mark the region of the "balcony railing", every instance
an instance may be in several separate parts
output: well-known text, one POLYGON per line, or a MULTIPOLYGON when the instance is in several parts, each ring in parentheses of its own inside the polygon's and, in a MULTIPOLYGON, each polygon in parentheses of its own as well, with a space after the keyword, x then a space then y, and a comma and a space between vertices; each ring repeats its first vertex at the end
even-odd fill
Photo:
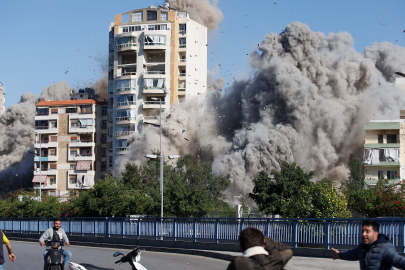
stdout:
POLYGON ((136 102, 134 101, 129 101, 127 102, 120 102, 116 103, 116 107, 125 106, 137 105, 136 104, 136 102))
POLYGON ((124 73, 117 74, 117 77, 123 76, 127 76, 131 75, 135 76, 136 74, 136 72, 122 72, 124 73))
POLYGON ((119 49, 127 47, 137 46, 137 43, 128 43, 124 44, 116 45, 116 48, 119 49))
POLYGON ((129 149, 126 147, 117 147, 116 150, 116 152, 121 152, 126 151, 129 149))
POLYGON ((117 137, 124 136, 128 136, 135 133, 135 131, 124 131, 120 132, 116 132, 115 135, 117 137))
POLYGON ((91 138, 89 139, 82 139, 75 141, 70 141, 72 142, 76 142, 89 143, 93 142, 93 139, 91 138))
POLYGON ((167 44, 165 43, 161 43, 149 42, 145 42, 144 45, 147 46, 164 46, 167 44))
POLYGON ((39 130, 45 129, 49 129, 49 126, 35 126, 35 129, 41 129, 39 130))
POLYGON ((72 125, 69 127, 74 128, 91 128, 94 126, 92 125, 72 125))
POLYGON ((94 155, 91 153, 83 153, 76 155, 76 157, 88 157, 94 155))
POLYGON ((179 62, 184 62, 182 63, 186 62, 186 59, 180 59, 179 62))
POLYGON ((187 90, 184 88, 178 88, 178 91, 181 92, 185 92, 187 90))
POLYGON ((158 116, 144 116, 144 120, 157 120, 158 118, 158 116))
POLYGON ((149 105, 157 105, 161 104, 164 105, 166 104, 165 101, 145 101, 144 104, 149 105))
POLYGON ((126 116, 122 117, 116 117, 116 122, 123 121, 128 121, 135 120, 135 117, 131 117, 126 116))
POLYGON ((49 112, 45 113, 36 113, 36 116, 40 116, 49 115, 49 112))
POLYGON ((94 112, 92 111, 82 111, 78 114, 91 114, 94 112))
POLYGON ((179 73, 180 78, 181 77, 186 76, 186 73, 179 73))
POLYGON ((37 141, 36 139, 35 143, 40 143, 45 144, 49 142, 49 140, 44 140, 38 141, 40 140, 37 141))
POLYGON ((116 92, 118 92, 131 91, 131 90, 135 91, 137 89, 134 87, 126 87, 124 88, 116 88, 116 92))
POLYGON ((179 48, 186 48, 186 47, 185 43, 184 45, 179 45, 179 48))
POLYGON ((145 71, 144 74, 162 74, 162 75, 166 74, 165 71, 145 71))

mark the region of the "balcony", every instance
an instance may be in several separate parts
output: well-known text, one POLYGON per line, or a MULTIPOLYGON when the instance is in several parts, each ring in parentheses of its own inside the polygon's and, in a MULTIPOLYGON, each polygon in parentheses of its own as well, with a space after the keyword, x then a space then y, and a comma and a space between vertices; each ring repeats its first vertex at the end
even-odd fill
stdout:
POLYGON ((58 114, 56 113, 36 113, 35 116, 35 120, 57 120, 58 118, 58 114))
POLYGON ((94 144, 93 139, 81 139, 77 141, 73 141, 69 142, 69 147, 90 147, 94 146, 94 144))
POLYGON ((93 133, 95 132, 95 128, 94 125, 84 125, 80 126, 74 125, 69 127, 69 133, 93 133))
POLYGON ((119 154, 126 154, 123 152, 125 152, 129 149, 126 147, 116 147, 115 150, 116 153, 119 154))
POLYGON ((69 155, 68 157, 68 161, 94 161, 95 159, 94 155, 91 153, 87 154, 80 154, 73 156, 74 155, 69 155))
POLYGON ((166 42, 145 42, 143 48, 145 50, 166 50, 166 42))
POLYGON ((164 71, 145 71, 143 74, 143 78, 152 78, 150 79, 157 78, 165 78, 166 76, 166 72, 164 71))
POLYGON ((136 102, 134 101, 128 101, 126 102, 117 102, 116 104, 116 108, 128 106, 135 106, 136 104, 136 102))
POLYGON ((117 52, 126 51, 136 51, 138 50, 137 43, 126 43, 124 44, 116 45, 116 50, 117 52))
POLYGON ((130 78, 134 79, 133 75, 134 76, 136 76, 137 73, 136 72, 124 71, 125 72, 121 72, 117 73, 116 77, 118 78, 119 77, 121 79, 132 79, 130 78))
POLYGON ((84 174, 80 172, 72 170, 69 170, 68 173, 68 178, 69 180, 68 185, 68 189, 90 189, 94 184, 94 178, 95 174, 94 171, 86 171, 88 172, 84 174), (78 173, 79 175, 79 172, 81 176, 89 177, 91 179, 90 183, 91 182, 89 186, 78 185, 77 182, 77 178, 75 182, 76 183, 71 183, 70 178, 70 176, 76 176, 76 178, 78 173))
POLYGON ((124 117, 116 117, 115 120, 116 124, 126 124, 131 122, 132 121, 136 121, 136 118, 134 117, 122 116, 124 117))
POLYGON ((144 123, 159 124, 158 118, 159 120, 158 116, 144 116, 143 121, 144 123))
POLYGON ((37 148, 54 148, 58 147, 58 143, 57 141, 41 140, 41 142, 37 141, 35 142, 34 147, 37 148))
POLYGON ((69 114, 69 120, 74 119, 84 119, 93 118, 93 112, 91 111, 83 111, 79 113, 73 113, 69 114))
POLYGON ((44 162, 53 161, 57 161, 57 155, 47 155, 43 154, 40 156, 36 156, 34 157, 34 161, 46 161, 44 162))
POLYGON ((178 95, 181 96, 186 95, 186 89, 184 88, 178 88, 178 95))
POLYGON ((151 87, 149 88, 143 88, 143 94, 165 94, 165 90, 163 88, 159 87, 151 87))
POLYGON ((179 61, 178 65, 181 66, 185 66, 186 64, 186 59, 179 59, 179 61))
POLYGON ((161 101, 144 101, 143 104, 143 109, 160 109, 161 104, 163 109, 164 108, 166 107, 166 103, 165 101, 159 102, 161 101))
POLYGON ((136 88, 134 87, 126 87, 124 88, 116 88, 115 90, 116 94, 126 94, 135 93, 136 95, 136 88))
POLYGON ((57 127, 43 126, 35 126, 35 130, 41 132, 41 134, 49 134, 58 133, 58 129, 57 127))
POLYGON ((124 137, 129 136, 135 133, 135 131, 124 131, 120 132, 116 132, 115 134, 115 137, 124 137))

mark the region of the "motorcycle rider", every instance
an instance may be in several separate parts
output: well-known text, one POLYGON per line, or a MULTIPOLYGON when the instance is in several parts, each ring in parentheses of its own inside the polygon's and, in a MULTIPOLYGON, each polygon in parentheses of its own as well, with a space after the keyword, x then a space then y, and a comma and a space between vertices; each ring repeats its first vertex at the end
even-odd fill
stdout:
MULTIPOLYGON (((42 235, 39 240, 41 246, 45 246, 45 240, 48 241, 63 241, 65 246, 70 246, 68 237, 67 236, 65 232, 61 227, 61 219, 58 218, 54 220, 54 227, 50 228, 47 229, 42 235)), ((63 250, 63 254, 65 258, 64 267, 65 268, 66 268, 72 256, 71 252, 67 250, 63 250)), ((46 256, 49 249, 46 249, 44 253, 44 259, 46 263, 46 256)))

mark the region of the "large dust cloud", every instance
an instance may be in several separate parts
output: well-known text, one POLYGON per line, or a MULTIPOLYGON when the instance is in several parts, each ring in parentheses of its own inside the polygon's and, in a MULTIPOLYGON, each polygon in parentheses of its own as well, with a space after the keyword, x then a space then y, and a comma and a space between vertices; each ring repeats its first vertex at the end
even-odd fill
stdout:
MULTIPOLYGON (((258 49, 251 52, 250 62, 255 72, 248 80, 235 81, 231 87, 222 92, 218 92, 218 85, 223 86, 221 81, 210 81, 210 90, 207 95, 192 99, 173 107, 163 118, 163 151, 165 155, 191 153, 198 156, 203 160, 213 160, 213 172, 230 177, 231 185, 227 193, 228 199, 232 201, 232 195, 245 194, 252 190, 252 179, 262 170, 279 169, 283 161, 296 162, 306 170, 314 170, 318 179, 326 176, 337 182, 346 178, 348 174, 347 164, 352 157, 361 157, 364 140, 363 123, 373 119, 399 119, 399 110, 405 106, 405 98, 402 91, 392 84, 394 72, 404 68, 405 58, 405 48, 388 43, 374 44, 361 53, 356 52, 353 46, 354 40, 348 32, 331 33, 327 35, 319 32, 313 32, 305 23, 293 22, 280 34, 271 33, 264 38, 258 49)), ((121 163, 122 167, 126 161, 142 163, 145 155, 159 148, 159 129, 155 127, 147 127, 141 134, 133 135, 130 141, 129 153, 121 163)))

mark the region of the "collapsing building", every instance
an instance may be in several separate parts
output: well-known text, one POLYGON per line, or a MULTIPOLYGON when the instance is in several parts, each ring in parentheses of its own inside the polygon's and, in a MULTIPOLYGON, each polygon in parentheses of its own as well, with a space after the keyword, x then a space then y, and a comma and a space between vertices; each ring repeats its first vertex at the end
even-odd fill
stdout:
POLYGON ((5 112, 5 94, 3 90, 3 85, 0 81, 0 116, 4 114, 5 112))

